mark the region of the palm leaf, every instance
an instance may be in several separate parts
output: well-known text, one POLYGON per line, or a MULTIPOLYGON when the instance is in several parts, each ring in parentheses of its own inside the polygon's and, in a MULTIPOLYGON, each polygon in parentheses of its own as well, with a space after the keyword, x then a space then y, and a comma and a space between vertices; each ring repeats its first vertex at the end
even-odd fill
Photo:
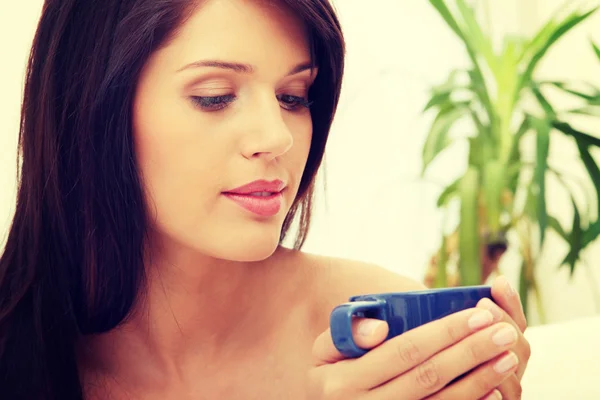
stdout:
POLYGON ((537 35, 534 41, 536 40, 535 53, 531 58, 523 74, 522 74, 516 95, 517 97, 520 89, 528 85, 532 78, 533 73, 539 62, 551 47, 556 42, 569 31, 594 13, 599 8, 597 7, 582 14, 578 12, 574 12, 554 26, 551 20, 542 30, 544 34, 537 35), (546 37, 546 41, 542 39, 546 37))
POLYGON ((450 104, 445 108, 440 110, 434 121, 427 137, 423 148, 422 159, 423 160, 422 173, 424 173, 430 164, 443 150, 447 148, 452 141, 450 138, 449 133, 454 123, 469 112, 469 108, 463 104, 450 104))
POLYGON ((499 73, 499 64, 498 59, 494 53, 491 43, 488 37, 484 34, 476 20, 473 10, 468 6, 466 4, 464 0, 457 0, 456 2, 460 13, 464 22, 465 40, 469 40, 475 54, 481 54, 485 59, 492 72, 496 75, 499 73))
POLYGON ((570 249, 567 255, 563 261, 560 266, 567 264, 570 272, 570 276, 572 277, 581 251, 584 246, 583 244, 582 235, 581 221, 579 211, 574 199, 571 199, 573 207, 574 213, 572 228, 570 233, 568 236, 568 241, 570 249))
POLYGON ((542 93, 538 85, 533 85, 531 89, 535 97, 542 108, 546 114, 551 120, 555 117, 556 113, 552 106, 545 97, 542 93))
POLYGON ((472 83, 472 89, 481 103, 488 117, 489 122, 491 127, 495 124, 497 119, 496 111, 491 101, 488 88, 482 73, 473 55, 474 68, 468 71, 469 77, 472 83))
POLYGON ((600 139, 584 133, 570 126, 569 124, 561 122, 554 122, 554 127, 565 134, 572 136, 575 140, 583 163, 587 171, 594 188, 596 196, 597 209, 596 214, 597 218, 583 233, 582 246, 585 247, 596 239, 600 234, 600 169, 595 161, 589 151, 590 146, 600 147, 600 139))
POLYGON ((537 202, 537 219, 540 231, 540 246, 543 244, 548 221, 546 199, 546 172, 548 168, 548 157, 551 125, 545 120, 534 119, 534 125, 537 133, 536 138, 536 167, 534 173, 534 184, 538 191, 537 202))
POLYGON ((599 47, 593 42, 592 41, 592 46, 596 55, 600 61, 600 47, 599 47))
POLYGON ((509 58, 507 58, 517 66, 522 60, 527 48, 527 42, 525 38, 518 36, 512 36, 508 35, 508 36, 504 38, 504 41, 502 54, 501 61, 506 62, 504 57, 508 54, 509 58))
POLYGON ((567 242, 569 242, 569 236, 560 223, 554 216, 548 215, 548 227, 552 229, 567 242))
POLYGON ((580 98, 586 101, 590 105, 600 105, 600 90, 592 85, 588 85, 593 92, 594 93, 587 93, 571 88, 567 83, 561 82, 545 82, 563 91, 564 92, 580 98))
POLYGON ((591 155, 588 148, 589 145, 583 140, 577 142, 577 144, 580 154, 582 160, 593 184, 595 189, 598 209, 596 214, 597 218, 586 230, 583 235, 583 246, 586 246, 597 238, 600 233, 600 214, 600 169, 591 155))
POLYGON ((600 235, 600 225, 597 220, 596 223, 592 224, 583 232, 583 236, 582 240, 583 244, 582 243, 583 247, 587 247, 587 246, 595 241, 600 235))
POLYGON ((528 132, 531 127, 530 117, 527 114, 523 119, 516 132, 512 139, 512 144, 509 159, 509 163, 511 164, 519 159, 519 155, 520 141, 523 136, 528 132))
POLYGON ((446 103, 450 103, 451 102, 451 98, 452 90, 447 90, 449 91, 444 91, 434 92, 434 93, 429 101, 426 105, 423 111, 427 111, 432 108, 435 107, 441 106, 446 103))
POLYGON ((526 115, 523 119, 517 131, 511 139, 511 150, 509 154, 509 158, 507 164, 510 166, 517 166, 514 168, 518 168, 518 171, 511 173, 507 175, 507 186, 509 190, 513 193, 515 193, 517 186, 519 178, 519 173, 521 165, 520 144, 522 137, 531 129, 530 117, 526 115))
POLYGON ((484 78, 483 74, 479 66, 475 50, 468 36, 464 34, 456 19, 450 11, 443 0, 429 0, 436 10, 451 29, 462 41, 473 64, 473 69, 468 72, 470 76, 474 91, 477 95, 486 111, 491 122, 495 120, 495 113, 484 78))
POLYGON ((464 41, 464 35, 458 24, 450 11, 443 0, 429 0, 434 7, 445 21, 449 27, 453 30, 456 35, 464 41))
MULTIPOLYGON (((585 219, 583 222, 587 225, 589 225, 592 213, 592 208, 596 202, 594 199, 595 193, 593 194, 589 193, 589 191, 586 182, 578 177, 571 177, 580 188, 585 197, 586 201, 586 210, 585 219)), ((576 197, 573 191, 568 183, 568 179, 560 172, 551 167, 548 167, 548 172, 552 173, 556 177, 558 181, 561 185, 572 198, 576 197)))
POLYGON ((556 28, 557 23, 556 21, 560 13, 562 13, 566 5, 565 3, 554 12, 545 24, 541 27, 530 41, 526 45, 524 49, 524 55, 525 55, 531 52, 535 53, 539 49, 540 49, 550 36, 556 28))
MULTIPOLYGON (((564 133, 573 137, 575 140, 583 163, 594 186, 598 209, 596 215, 600 217, 600 169, 591 155, 589 151, 589 146, 600 146, 600 139, 576 130, 567 123, 558 122, 554 122, 554 127, 564 133)), ((574 218, 572 230, 569 236, 570 251, 560 265, 568 264, 572 276, 577 261, 578 261, 580 252, 597 238, 600 234, 600 219, 598 218, 584 230, 581 225, 581 217, 578 209, 573 199, 574 213, 574 218)))
POLYGON ((433 88, 431 98, 425 107, 423 113, 434 107, 440 107, 444 105, 444 103, 451 103, 451 95, 456 91, 462 89, 467 89, 469 88, 462 85, 457 84, 456 79, 457 74, 461 71, 458 70, 452 70, 449 75, 446 81, 440 85, 433 88))
POLYGON ((440 208, 445 206, 453 196, 457 194, 462 177, 459 177, 453 182, 445 188, 438 198, 437 203, 437 207, 440 208))
POLYGON ((577 108, 569 110, 568 110, 564 113, 571 114, 583 115, 595 117, 600 117, 600 107, 580 107, 582 108, 577 108))
POLYGON ((552 124, 554 128, 568 135, 573 137, 577 142, 581 142, 591 146, 600 147, 600 139, 582 132, 574 128, 570 124, 560 121, 553 121, 552 124))

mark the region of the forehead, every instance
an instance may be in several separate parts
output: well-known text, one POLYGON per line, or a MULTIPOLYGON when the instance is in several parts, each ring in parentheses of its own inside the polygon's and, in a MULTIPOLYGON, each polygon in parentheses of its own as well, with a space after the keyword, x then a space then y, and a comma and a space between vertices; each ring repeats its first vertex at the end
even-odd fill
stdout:
POLYGON ((261 65, 266 62, 287 67, 291 64, 310 60, 310 46, 304 23, 297 15, 280 1, 252 0, 208 0, 202 2, 178 30, 177 34, 167 47, 181 62, 194 62, 196 57, 220 59, 233 59, 237 62, 261 65))

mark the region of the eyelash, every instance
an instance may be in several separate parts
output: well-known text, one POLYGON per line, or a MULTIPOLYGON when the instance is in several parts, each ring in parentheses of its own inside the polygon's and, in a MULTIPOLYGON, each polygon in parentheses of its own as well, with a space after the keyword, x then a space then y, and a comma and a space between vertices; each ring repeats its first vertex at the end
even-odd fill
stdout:
MULTIPOLYGON (((220 96, 203 97, 201 96, 192 96, 191 99, 195 105, 206 111, 218 111, 223 109, 235 100, 235 95, 222 95, 220 96)), ((288 103, 284 108, 290 111, 298 111, 299 107, 309 109, 313 103, 302 97, 287 95, 286 94, 277 96, 279 101, 288 103)))

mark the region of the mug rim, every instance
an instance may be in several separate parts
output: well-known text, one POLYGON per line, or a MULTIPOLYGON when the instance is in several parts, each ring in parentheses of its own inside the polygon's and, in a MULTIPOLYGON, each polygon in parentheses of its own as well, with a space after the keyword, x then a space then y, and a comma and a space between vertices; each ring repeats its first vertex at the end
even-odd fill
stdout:
POLYGON ((404 297, 406 296, 410 297, 434 294, 432 295, 441 294, 467 292, 479 291, 483 289, 486 290, 491 290, 491 285, 473 285, 471 286, 464 286, 444 288, 435 288, 402 292, 391 292, 367 294, 351 296, 349 300, 353 301, 359 299, 382 297, 404 297))

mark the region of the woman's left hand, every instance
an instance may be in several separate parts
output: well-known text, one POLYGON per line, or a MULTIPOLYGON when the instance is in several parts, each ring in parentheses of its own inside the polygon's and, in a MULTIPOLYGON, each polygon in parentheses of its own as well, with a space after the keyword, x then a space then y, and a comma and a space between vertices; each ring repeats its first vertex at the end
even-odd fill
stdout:
POLYGON ((492 295, 494 302, 488 299, 483 299, 478 303, 477 307, 488 309, 494 316, 495 321, 502 321, 510 323, 516 327, 519 333, 518 341, 513 351, 515 352, 519 360, 519 367, 511 377, 505 381, 497 388, 501 393, 504 400, 516 400, 521 399, 522 390, 521 385, 521 381, 531 354, 530 344, 523 335, 527 327, 527 323, 519 296, 519 295, 504 277, 500 276, 492 283, 492 295))

